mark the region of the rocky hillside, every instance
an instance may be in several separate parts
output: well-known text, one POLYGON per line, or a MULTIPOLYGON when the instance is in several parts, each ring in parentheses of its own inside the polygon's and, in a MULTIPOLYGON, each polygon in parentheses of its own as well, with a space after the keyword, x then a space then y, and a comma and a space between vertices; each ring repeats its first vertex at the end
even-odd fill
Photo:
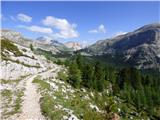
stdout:
POLYGON ((5 74, 1 74, 0 79, 17 79, 22 76, 30 75, 31 74, 35 74, 35 73, 44 71, 50 67, 53 67, 51 63, 47 60, 46 59, 45 57, 36 55, 28 48, 12 42, 6 39, 2 39, 1 42, 1 56, 2 54, 1 69, 2 73, 4 73, 5 74))
POLYGON ((99 41, 85 49, 84 51, 92 55, 96 55, 101 56, 109 55, 112 57, 116 57, 114 58, 118 60, 117 55, 120 56, 123 62, 141 69, 151 69, 155 68, 156 69, 160 69, 160 24, 150 24, 145 26, 144 26, 132 32, 130 32, 126 34, 117 36, 113 38, 99 41))
POLYGON ((10 40, 16 43, 25 47, 29 47, 31 43, 35 48, 40 48, 45 50, 50 51, 55 54, 56 53, 60 52, 59 49, 58 49, 54 46, 50 44, 46 43, 46 40, 45 42, 41 42, 39 41, 33 40, 23 37, 24 36, 20 33, 15 31, 9 30, 1 30, 1 35, 2 37, 10 40))

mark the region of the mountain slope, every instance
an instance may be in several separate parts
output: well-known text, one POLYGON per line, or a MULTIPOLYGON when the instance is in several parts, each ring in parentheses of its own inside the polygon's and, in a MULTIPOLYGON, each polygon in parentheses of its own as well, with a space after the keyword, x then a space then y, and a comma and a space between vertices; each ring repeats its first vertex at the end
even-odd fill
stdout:
POLYGON ((25 47, 29 47, 31 43, 35 48, 39 48, 50 51, 55 54, 56 53, 60 52, 55 46, 41 42, 34 40, 28 39, 22 36, 21 33, 15 31, 9 30, 1 30, 1 35, 2 37, 14 42, 25 47))
POLYGON ((113 38, 99 41, 85 49, 84 51, 90 54, 95 55, 101 56, 108 55, 114 56, 116 59, 116 56, 117 54, 121 56, 122 61, 132 66, 134 66, 141 69, 160 69, 160 24, 151 24, 142 27, 132 32, 130 32, 126 34, 117 36, 113 38))

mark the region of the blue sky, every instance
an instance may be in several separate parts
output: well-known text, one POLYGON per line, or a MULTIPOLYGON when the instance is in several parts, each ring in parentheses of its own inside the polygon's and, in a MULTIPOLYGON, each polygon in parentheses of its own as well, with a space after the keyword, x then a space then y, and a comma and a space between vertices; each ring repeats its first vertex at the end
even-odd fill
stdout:
POLYGON ((159 11, 160 2, 150 2, 152 1, 144 2, 140 2, 136 1, 132 2, 127 1, 123 2, 110 1, 102 2, 52 2, 54 1, 46 2, 37 2, 33 1, 27 2, 4 2, 3 0, 2 4, 2 28, 12 29, 22 33, 26 37, 32 38, 34 39, 40 36, 45 36, 52 37, 62 42, 71 41, 77 41, 85 44, 89 44, 93 43, 98 40, 107 38, 112 37, 118 34, 121 34, 132 31, 142 26, 147 24, 159 22, 160 10, 159 11))

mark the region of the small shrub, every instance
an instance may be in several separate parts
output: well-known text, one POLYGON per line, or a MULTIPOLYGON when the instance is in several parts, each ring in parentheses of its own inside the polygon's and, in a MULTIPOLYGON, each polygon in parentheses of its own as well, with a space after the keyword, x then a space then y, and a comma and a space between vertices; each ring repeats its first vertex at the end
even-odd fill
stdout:
POLYGON ((60 71, 59 73, 58 71, 58 79, 65 81, 67 81, 68 77, 66 73, 64 71, 60 71))
POLYGON ((27 50, 23 48, 22 50, 23 52, 27 52, 27 50))
POLYGON ((32 55, 32 59, 35 59, 34 55, 33 57, 32 55))

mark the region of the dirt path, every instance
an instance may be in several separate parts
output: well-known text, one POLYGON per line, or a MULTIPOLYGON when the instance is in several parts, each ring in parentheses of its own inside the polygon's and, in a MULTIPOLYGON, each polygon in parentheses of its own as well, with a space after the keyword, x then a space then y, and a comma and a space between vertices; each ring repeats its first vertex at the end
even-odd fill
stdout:
POLYGON ((37 84, 32 83, 33 79, 37 76, 39 75, 45 78, 51 77, 49 76, 55 77, 55 74, 59 71, 58 70, 57 67, 53 67, 55 68, 48 70, 44 72, 38 73, 34 75, 32 75, 24 79, 23 81, 26 82, 24 94, 22 105, 22 112, 19 114, 17 114, 11 117, 9 120, 45 120, 45 118, 41 113, 41 111, 39 101, 40 97, 41 97, 39 93, 37 93, 37 88, 39 87, 35 85, 37 84), (52 73, 56 73, 54 74, 52 73))
POLYGON ((24 93, 24 100, 22 104, 22 112, 18 118, 16 119, 21 120, 45 120, 44 116, 41 113, 39 102, 40 95, 36 92, 37 89, 36 85, 35 85, 32 83, 33 79, 38 75, 34 75, 32 76, 26 80, 26 89, 24 93))

